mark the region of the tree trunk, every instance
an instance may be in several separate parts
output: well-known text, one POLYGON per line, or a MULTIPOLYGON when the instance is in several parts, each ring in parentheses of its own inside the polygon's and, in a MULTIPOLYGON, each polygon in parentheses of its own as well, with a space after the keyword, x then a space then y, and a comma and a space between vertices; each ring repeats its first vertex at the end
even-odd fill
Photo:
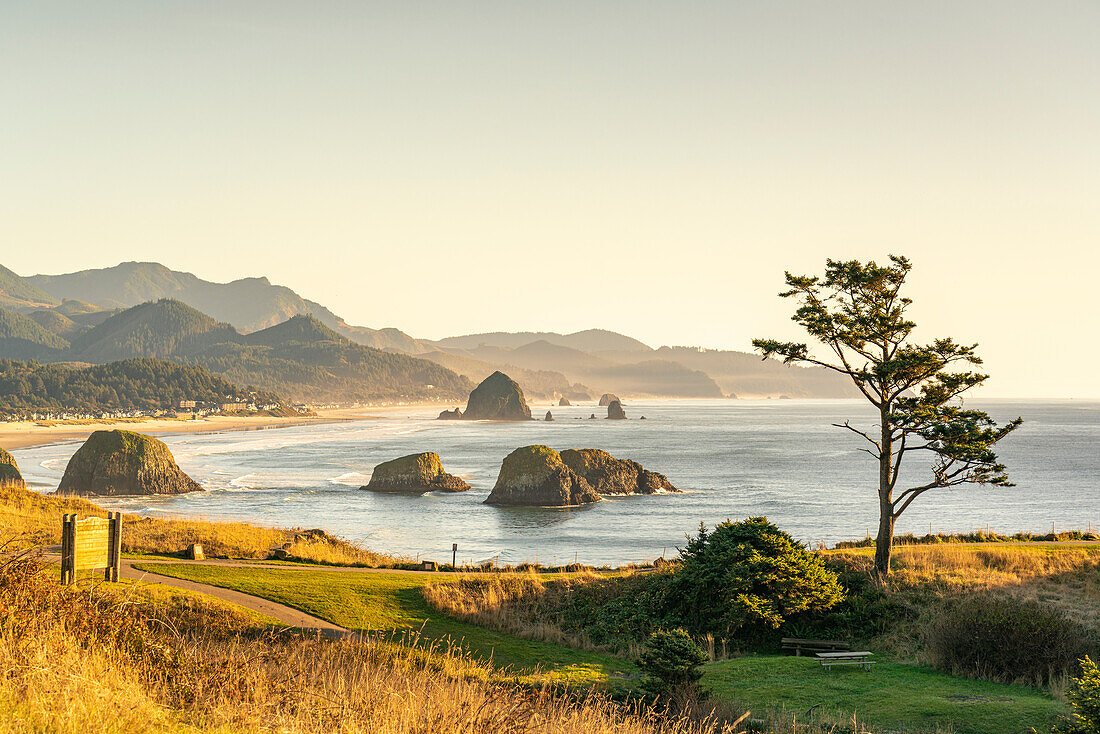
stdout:
POLYGON ((892 513, 892 504, 888 498, 883 502, 880 496, 880 520, 878 534, 876 538, 875 567, 876 575, 881 579, 885 579, 890 573, 892 542, 894 531, 895 519, 892 513))
POLYGON ((892 465, 893 461, 892 440, 892 433, 889 422, 890 408, 885 402, 880 409, 880 425, 879 486, 878 490, 880 511, 879 529, 876 539, 875 568, 876 575, 881 579, 885 579, 890 572, 891 552, 895 521, 892 497, 892 465))

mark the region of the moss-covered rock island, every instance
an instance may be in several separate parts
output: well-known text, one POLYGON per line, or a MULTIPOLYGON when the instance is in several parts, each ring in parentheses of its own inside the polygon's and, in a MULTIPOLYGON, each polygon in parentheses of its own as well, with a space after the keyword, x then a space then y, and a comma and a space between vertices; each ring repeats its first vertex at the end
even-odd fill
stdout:
POLYGON ((101 430, 93 433, 70 460, 57 491, 60 495, 87 495, 110 496, 165 494, 177 494, 202 490, 201 486, 187 475, 177 466, 169 449, 163 442, 148 436, 124 430, 101 430))
POLYGON ((475 387, 470 394, 466 410, 461 417, 467 420, 506 420, 511 421, 532 420, 532 415, 521 388, 515 381, 500 371, 496 371, 475 387))
POLYGON ((9 488, 25 489, 25 483, 15 459, 11 454, 0 447, 0 489, 9 488))
POLYGON ((381 463, 374 468, 370 482, 361 489, 379 492, 395 492, 422 493, 430 491, 461 492, 469 490, 470 486, 463 480, 446 472, 443 468, 440 457, 435 452, 423 452, 402 457, 381 463))
POLYGON ((645 469, 637 462, 627 459, 619 459, 600 449, 567 449, 560 453, 563 463, 579 476, 583 477, 600 495, 618 495, 672 493, 679 492, 664 475, 645 469))
POLYGON ((601 497, 584 478, 578 475, 565 465, 559 453, 547 446, 533 445, 514 450, 504 459, 494 488, 485 502, 489 504, 533 506, 574 506, 599 501, 601 497))

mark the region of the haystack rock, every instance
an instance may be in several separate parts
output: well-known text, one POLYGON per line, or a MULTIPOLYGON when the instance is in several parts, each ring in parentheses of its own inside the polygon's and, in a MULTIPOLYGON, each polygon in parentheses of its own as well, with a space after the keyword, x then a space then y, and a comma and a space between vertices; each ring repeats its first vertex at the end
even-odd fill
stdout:
POLYGON ((14 457, 4 449, 0 448, 0 489, 12 488, 25 489, 26 485, 14 457))
POLYGON ((532 420, 531 412, 526 402, 521 388, 516 382, 500 371, 496 371, 479 384, 470 394, 466 410, 462 417, 468 420, 508 420, 513 421, 532 420))
POLYGON ((551 411, 548 410, 545 416, 545 421, 550 422, 554 421, 554 419, 551 411))
POLYGON ((113 430, 94 432, 70 459, 56 494, 113 496, 167 494, 177 494, 203 490, 200 485, 180 470, 167 446, 157 439, 130 431, 113 430))
POLYGON ((496 484, 490 496, 484 501, 488 504, 538 506, 568 506, 584 504, 601 500, 600 495, 583 479, 565 465, 557 451, 545 446, 534 445, 516 449, 503 460, 496 484))
POLYGON ((621 419, 626 419, 625 413, 619 400, 613 400, 608 406, 608 413, 607 418, 616 420, 621 419))
POLYGON ((470 486, 465 481, 444 471, 440 458, 435 452, 425 452, 406 456, 379 464, 374 469, 369 483, 361 489, 379 492, 396 492, 421 493, 432 491, 461 492, 469 490, 470 486))
POLYGON ((644 469, 640 464, 631 460, 615 458, 605 451, 597 449, 566 449, 560 455, 563 463, 576 474, 582 477, 601 495, 618 495, 672 493, 679 492, 664 475, 644 469))
POLYGON ((558 402, 559 407, 563 407, 570 406, 571 404, 568 398, 562 396, 558 402))
POLYGON ((605 407, 609 406, 611 402, 615 401, 617 402, 621 402, 619 398, 615 394, 606 393, 601 396, 599 403, 599 407, 605 407))
POLYGON ((457 420, 463 417, 462 411, 457 407, 452 410, 445 410, 440 413, 438 417, 439 420, 457 420))

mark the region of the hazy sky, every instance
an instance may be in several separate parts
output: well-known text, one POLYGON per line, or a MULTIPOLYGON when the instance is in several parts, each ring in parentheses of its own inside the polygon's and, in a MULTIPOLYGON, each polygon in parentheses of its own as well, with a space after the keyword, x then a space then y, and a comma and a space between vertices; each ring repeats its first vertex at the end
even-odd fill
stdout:
POLYGON ((820 272, 825 258, 880 258, 897 251, 915 261, 911 292, 921 335, 979 341, 992 379, 985 395, 1100 397, 1097 289, 1100 235, 1100 2, 885 2, 475 2, 0 2, 0 262, 22 274, 62 272, 150 259, 217 281, 262 274, 330 307, 353 324, 397 327, 424 338, 487 330, 574 330, 596 326, 621 331, 650 342, 746 349, 753 336, 796 336, 788 303, 776 297, 784 270, 820 272))

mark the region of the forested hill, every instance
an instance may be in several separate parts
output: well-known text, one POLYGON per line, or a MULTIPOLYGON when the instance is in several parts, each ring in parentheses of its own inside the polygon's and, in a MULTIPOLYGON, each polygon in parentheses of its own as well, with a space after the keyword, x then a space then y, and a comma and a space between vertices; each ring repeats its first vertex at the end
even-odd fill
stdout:
POLYGON ((154 412, 174 409, 183 399, 208 403, 253 402, 263 404, 280 402, 278 397, 265 393, 254 393, 212 375, 202 368, 147 359, 134 359, 80 368, 57 364, 0 360, 0 418, 22 417, 28 413, 67 412, 95 414, 133 411, 154 412))
POLYGON ((69 345, 66 340, 49 331, 27 316, 0 307, 0 357, 23 359, 55 360, 63 357, 69 345))
POLYGON ((473 384, 466 378, 438 364, 404 354, 390 353, 356 344, 310 316, 296 316, 280 324, 246 335, 177 300, 164 299, 123 310, 88 330, 74 336, 72 345, 21 314, 12 314, 10 332, 26 338, 12 345, 21 347, 22 353, 9 353, 0 342, 0 357, 102 363, 135 358, 153 358, 196 365, 237 385, 255 385, 294 401, 313 403, 391 402, 398 400, 464 400, 473 384), (26 354, 25 342, 33 343, 32 336, 50 343, 37 347, 43 354, 26 354))
POLYGON ((142 304, 121 312, 74 339, 72 345, 73 353, 83 361, 101 362, 140 357, 163 359, 198 345, 236 339, 240 337, 230 325, 216 322, 213 318, 177 301, 165 299, 155 302, 142 304))
POLYGON ((0 264, 0 306, 12 308, 21 308, 41 306, 51 306, 58 303, 58 299, 36 287, 28 281, 4 266, 0 264))

